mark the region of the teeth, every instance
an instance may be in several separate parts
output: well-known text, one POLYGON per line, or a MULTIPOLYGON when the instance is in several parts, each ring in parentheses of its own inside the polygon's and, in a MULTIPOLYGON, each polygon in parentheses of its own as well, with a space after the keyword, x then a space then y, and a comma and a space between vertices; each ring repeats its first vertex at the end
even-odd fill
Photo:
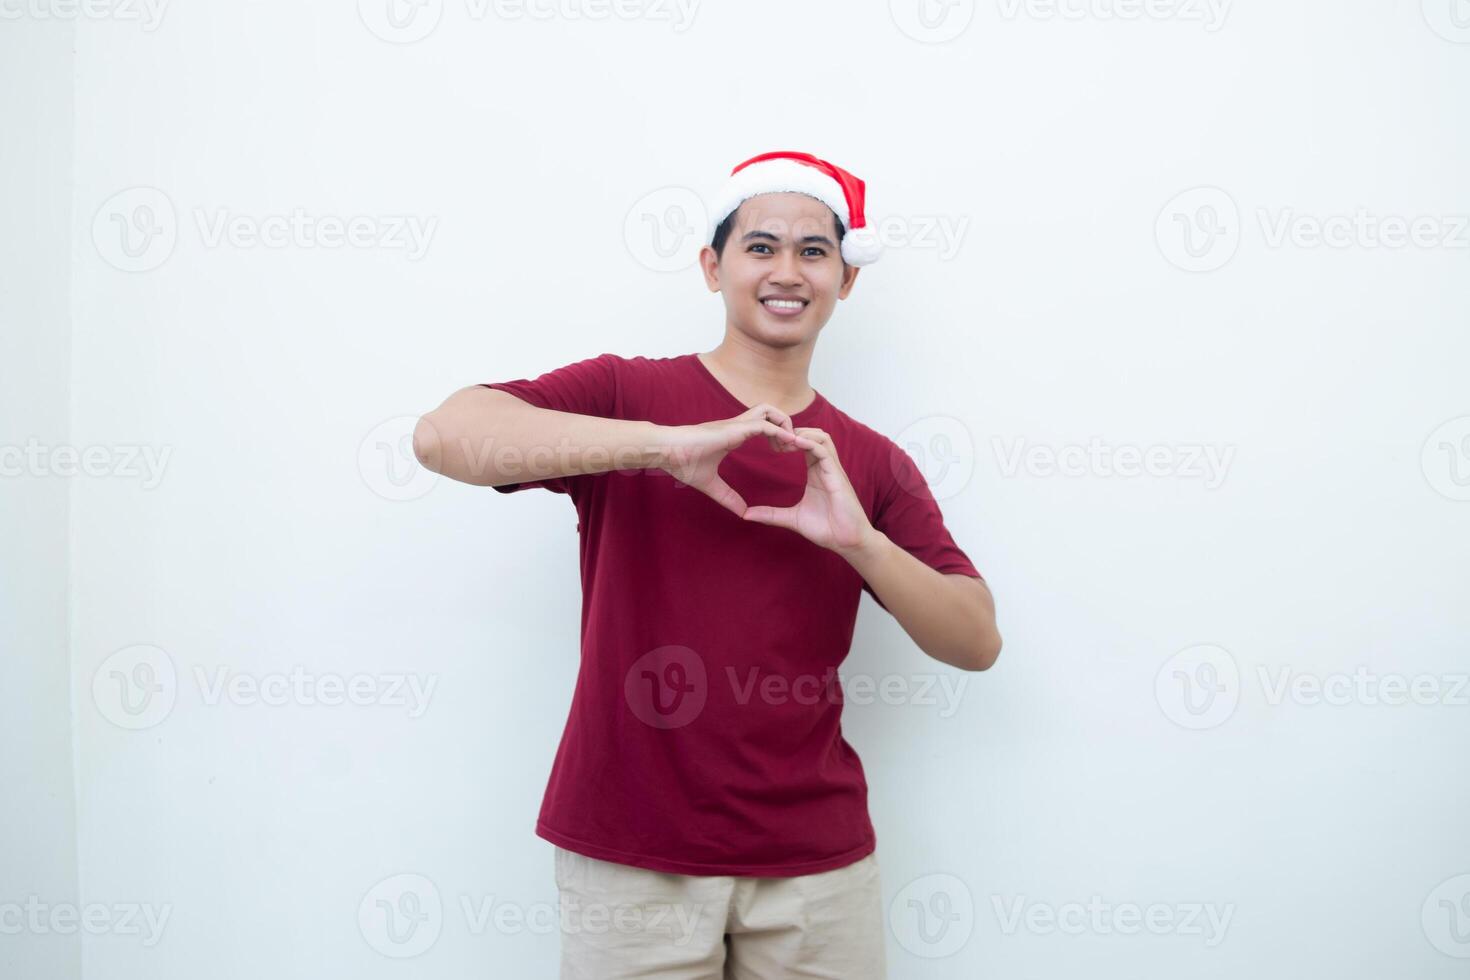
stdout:
POLYGON ((800 309, 804 304, 799 301, 792 301, 784 300, 770 299, 762 301, 767 305, 775 308, 786 309, 800 309))

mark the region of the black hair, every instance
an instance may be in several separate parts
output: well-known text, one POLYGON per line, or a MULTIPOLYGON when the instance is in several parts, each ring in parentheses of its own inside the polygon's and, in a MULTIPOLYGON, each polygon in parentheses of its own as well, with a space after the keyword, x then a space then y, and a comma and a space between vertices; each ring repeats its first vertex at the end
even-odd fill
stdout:
MULTIPOLYGON (((718 259, 722 257, 723 248, 727 240, 734 229, 738 213, 744 202, 719 223, 714 233, 711 244, 718 259)), ((833 218, 839 257, 842 257, 840 248, 845 232, 839 217, 829 208, 833 218)), ((842 258, 843 266, 847 266, 846 258, 842 258)))

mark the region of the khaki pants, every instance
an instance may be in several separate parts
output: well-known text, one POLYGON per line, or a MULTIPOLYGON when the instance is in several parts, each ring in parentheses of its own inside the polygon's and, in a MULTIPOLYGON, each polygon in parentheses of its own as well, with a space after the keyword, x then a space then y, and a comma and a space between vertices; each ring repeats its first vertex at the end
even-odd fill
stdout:
POLYGON ((884 919, 876 852, 846 867, 796 877, 691 876, 661 872, 600 860, 553 845, 560 906, 561 980, 621 980, 651 976, 666 980, 780 980, 784 978, 821 978, 825 980, 885 980, 884 919))

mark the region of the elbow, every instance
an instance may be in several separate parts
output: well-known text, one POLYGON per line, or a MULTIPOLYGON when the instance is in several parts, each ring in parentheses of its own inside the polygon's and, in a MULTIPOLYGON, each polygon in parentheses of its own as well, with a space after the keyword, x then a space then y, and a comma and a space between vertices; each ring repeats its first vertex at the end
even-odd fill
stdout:
POLYGON ((435 473, 442 473, 442 444, 438 430, 433 420, 433 412, 419 418, 412 435, 413 452, 420 465, 435 473))
POLYGON ((972 653, 970 660, 969 669, 973 671, 985 671, 992 667, 997 661, 1002 645, 1002 639, 998 631, 992 630, 988 636, 982 641, 972 653))

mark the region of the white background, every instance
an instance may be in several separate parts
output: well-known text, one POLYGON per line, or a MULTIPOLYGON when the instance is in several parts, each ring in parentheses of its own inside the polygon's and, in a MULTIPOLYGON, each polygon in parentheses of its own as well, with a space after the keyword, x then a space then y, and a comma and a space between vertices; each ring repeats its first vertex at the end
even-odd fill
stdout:
POLYGON ((662 357, 715 347, 724 312, 690 263, 703 224, 698 202, 736 162, 771 148, 811 151, 858 173, 891 244, 822 331, 811 382, 835 404, 921 456, 952 533, 993 586, 1006 648, 991 672, 964 675, 927 658, 867 599, 845 674, 905 686, 911 696, 847 706, 844 729, 867 768, 888 916, 891 977, 1460 977, 1470 947, 1470 788, 1465 778, 1470 490, 1466 88, 1470 83, 1470 8, 1460 0, 1271 4, 978 1, 945 5, 736 2, 533 9, 433 0, 420 7, 269 2, 70 8, 54 0, 3 0, 1 442, 11 466, 0 480, 0 634, 8 703, 0 717, 0 904, 108 909, 99 935, 27 924, 0 932, 0 974, 25 978, 551 977, 557 966, 551 846, 531 832, 576 675, 579 601, 575 517, 567 498, 537 491, 508 497, 416 472, 406 438, 414 418, 466 383, 524 377, 604 351, 662 357), (214 697, 217 679, 290 676, 434 683, 426 708, 214 697), (365 216, 368 242, 331 248, 309 229, 267 246, 247 233, 299 210, 304 228, 365 216), (441 903, 414 932, 389 932, 380 906, 409 892, 441 903), (169 914, 157 943, 122 923, 123 907, 169 914), (58 447, 100 448, 100 473, 67 475, 58 447), (1119 475, 1114 454, 1153 448, 1153 473, 1119 475), (395 215, 432 230, 415 251, 392 232, 395 215), (964 686, 955 705, 917 695, 930 682, 964 686), (539 923, 518 928, 476 918, 487 905, 539 923), (1129 928, 1128 902, 1169 925, 1129 928), (1420 244, 1382 244, 1417 218, 1420 244), (1391 705, 1394 677, 1422 693, 1391 705), (1217 935, 1195 905, 1230 917, 1217 935), (1191 457, 1229 460, 1211 479, 1191 457))

